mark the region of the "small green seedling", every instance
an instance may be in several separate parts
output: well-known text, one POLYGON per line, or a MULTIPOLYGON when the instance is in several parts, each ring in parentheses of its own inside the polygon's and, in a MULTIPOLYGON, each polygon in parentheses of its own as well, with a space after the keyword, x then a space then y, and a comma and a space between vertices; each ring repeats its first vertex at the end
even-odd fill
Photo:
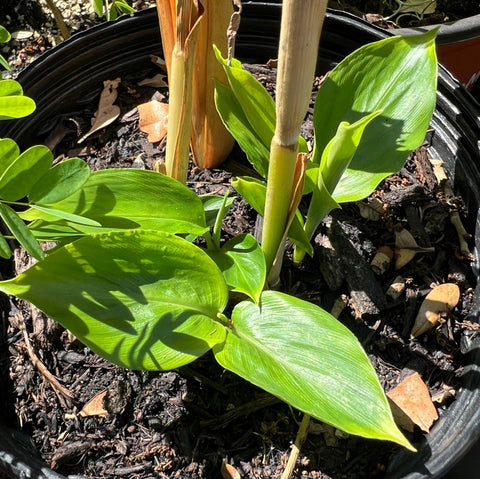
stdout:
POLYGON ((99 17, 105 17, 107 21, 114 20, 121 14, 126 14, 135 12, 135 9, 128 4, 126 0, 115 0, 111 1, 105 0, 92 0, 93 7, 96 13, 99 17))

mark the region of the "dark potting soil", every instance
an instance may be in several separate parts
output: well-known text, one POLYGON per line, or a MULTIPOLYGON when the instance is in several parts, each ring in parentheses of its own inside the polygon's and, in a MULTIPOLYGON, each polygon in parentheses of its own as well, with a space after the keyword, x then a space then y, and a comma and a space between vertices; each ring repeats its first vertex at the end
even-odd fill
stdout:
MULTIPOLYGON (((223 459, 227 461, 245 478, 281 477, 302 414, 218 366, 210 353, 186 367, 163 373, 141 372, 119 368, 98 357, 57 324, 26 303, 11 298, 9 318, 5 317, 2 388, 9 396, 2 395, 2 420, 31 437, 36 448, 48 465, 64 475, 79 474, 93 478, 174 478, 206 479, 219 477, 223 459), (79 412, 90 399, 104 391, 99 403, 106 415, 81 416, 79 412), (53 385, 35 358, 60 382, 53 385)), ((339 319, 352 329, 364 346, 387 392, 415 370, 422 376, 441 416, 455 398, 463 363, 460 342, 461 334, 475 334, 478 326, 467 321, 474 283, 469 268, 469 258, 459 255, 457 234, 449 219, 451 210, 434 176, 424 146, 414 153, 400 172, 383 182, 370 199, 380 205, 381 214, 367 219, 359 214, 359 204, 349 204, 331 214, 322 224, 315 239, 315 257, 294 268, 288 250, 282 280, 283 290, 330 310, 339 297, 346 301, 339 319), (462 292, 461 301, 434 329, 417 339, 410 340, 411 325, 423 299, 436 283, 457 283, 462 292), (394 232, 402 226, 410 230, 421 247, 433 246, 432 253, 419 253, 398 272, 391 267, 378 276, 369 265, 378 247, 395 245, 394 232), (385 291, 399 273, 405 279, 405 291, 396 301, 388 297, 385 291)), ((117 103, 123 112, 115 122, 78 145, 77 139, 88 130, 97 106, 98 96, 85 111, 68 113, 46 136, 57 157, 79 155, 93 168, 130 167, 150 169, 164 154, 164 144, 150 144, 138 127, 137 105, 157 95, 167 95, 166 89, 140 88, 132 78, 121 82, 117 103)), ((313 420, 293 477, 326 479, 382 477, 390 457, 399 449, 396 445, 349 436, 313 420)), ((239 149, 234 150, 224 168, 205 172, 192 167, 188 184, 200 194, 233 192, 228 182, 232 175, 253 174, 239 149)), ((224 239, 243 231, 254 231, 257 215, 238 196, 224 226, 224 239)), ((256 67, 256 76, 271 88, 275 72, 265 67, 256 67)), ((17 251, 17 271, 28 266, 29 259, 17 251)), ((4 262, 4 275, 12 275, 11 264, 4 262)), ((423 434, 417 430, 408 435, 414 442, 423 434)), ((456 204, 461 212, 462 202, 457 197, 456 204)))

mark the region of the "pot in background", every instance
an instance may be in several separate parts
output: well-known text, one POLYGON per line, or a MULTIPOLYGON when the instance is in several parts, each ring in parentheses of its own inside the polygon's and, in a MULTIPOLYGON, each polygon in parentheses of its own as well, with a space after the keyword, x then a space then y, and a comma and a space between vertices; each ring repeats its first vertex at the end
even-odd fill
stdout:
MULTIPOLYGON (((18 76, 26 93, 37 101, 37 111, 26 119, 0 123, 0 137, 11 137, 24 148, 44 141, 46 135, 61 118, 81 109, 86 102, 99 95, 105 79, 120 77, 127 78, 134 71, 149 75, 157 69, 150 61, 150 54, 162 55, 155 8, 103 24, 76 35, 43 55, 18 76)), ((455 191, 463 197, 468 209, 467 220, 468 230, 475 234, 475 252, 480 248, 480 156, 477 142, 480 138, 479 111, 464 88, 440 68, 438 100, 432 123, 435 132, 432 139, 431 153, 444 161, 455 191)), ((465 337, 463 348, 467 365, 461 375, 463 385, 455 401, 435 425, 428 436, 417 447, 419 452, 414 454, 402 451, 395 456, 389 465, 386 475, 389 479, 429 479, 442 476, 480 436, 480 342, 465 337)), ((272 58, 276 58, 280 22, 281 4, 273 2, 248 2, 244 3, 243 18, 237 42, 237 57, 246 62, 263 63, 272 58)), ((319 72, 326 72, 346 55, 363 44, 386 37, 390 34, 343 12, 329 12, 322 35, 318 66, 319 72)), ((36 458, 29 459, 28 451, 22 454, 11 430, 3 428, 0 433, 0 466, 14 477, 60 478, 64 477, 47 469, 36 458)), ((475 306, 469 319, 477 323, 480 312, 480 282, 477 266, 472 267, 478 284, 475 294, 475 306)))
POLYGON ((402 35, 409 35, 421 33, 431 29, 439 27, 436 44, 437 44, 437 52, 439 61, 469 90, 478 98, 480 98, 480 82, 478 82, 480 75, 480 15, 476 15, 441 25, 433 25, 422 27, 396 29, 394 33, 402 35))

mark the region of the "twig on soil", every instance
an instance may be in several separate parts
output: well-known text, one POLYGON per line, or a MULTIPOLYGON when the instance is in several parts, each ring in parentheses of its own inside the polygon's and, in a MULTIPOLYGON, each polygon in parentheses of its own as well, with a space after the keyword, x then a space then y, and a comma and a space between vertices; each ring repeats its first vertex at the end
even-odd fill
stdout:
POLYGON ((302 446, 306 439, 310 422, 310 415, 304 414, 294 443, 291 450, 287 464, 283 473, 280 479, 290 479, 294 471, 299 454, 302 446))
POLYGON ((48 381, 57 395, 63 407, 69 407, 73 400, 73 396, 71 392, 59 383, 56 377, 52 374, 38 357, 32 347, 26 327, 21 314, 17 314, 16 318, 18 322, 19 328, 22 331, 28 355, 33 364, 48 381))
POLYGON ((470 251, 467 241, 471 236, 466 230, 459 215, 458 208, 455 203, 455 196, 447 176, 443 167, 443 161, 436 159, 430 159, 434 169, 434 173, 440 186, 441 186, 446 202, 450 209, 450 220, 456 230, 459 241, 460 254, 464 258, 471 261, 475 261, 475 258, 470 251))
POLYGON ((66 24, 60 11, 53 1, 51 0, 46 0, 46 2, 48 6, 52 12, 54 16, 55 21, 57 24, 62 35, 65 40, 69 38, 71 34, 66 24))

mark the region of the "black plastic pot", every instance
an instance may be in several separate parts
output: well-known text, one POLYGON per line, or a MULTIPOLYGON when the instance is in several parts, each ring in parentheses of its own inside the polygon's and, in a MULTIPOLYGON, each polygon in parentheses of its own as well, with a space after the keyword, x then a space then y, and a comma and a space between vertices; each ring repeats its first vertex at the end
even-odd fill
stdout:
MULTIPOLYGON (((0 124, 0 137, 12 137, 23 147, 42 142, 46 133, 59 118, 82 108, 83 104, 99 93, 105 79, 128 76, 133 72, 142 71, 146 73, 156 70, 150 61, 150 54, 162 55, 155 10, 149 10, 105 24, 73 37, 47 53, 18 76, 26 92, 37 101, 38 108, 34 115, 22 120, 0 124)), ((464 88, 442 68, 439 77, 438 102, 432 123, 433 133, 431 153, 444 161, 456 191, 462 195, 468 208, 467 218, 469 231, 475 232, 475 252, 480 248, 480 220, 478 214, 480 202, 480 158, 478 143, 480 138, 479 109, 464 88)), ((465 338, 464 351, 468 365, 462 373, 463 386, 453 404, 435 425, 426 439, 418 446, 418 454, 401 452, 392 460, 386 475, 391 479, 421 479, 441 477, 480 436, 480 342, 465 338)), ((244 61, 263 62, 276 57, 281 6, 277 3, 244 2, 243 20, 237 43, 237 56, 244 61)), ((329 14, 324 27, 318 64, 319 71, 325 72, 346 55, 362 44, 386 37, 389 34, 350 15, 336 12, 329 14)), ((0 434, 8 439, 0 442, 0 468, 8 470, 14 477, 62 477, 52 472, 49 476, 37 461, 20 454, 17 444, 11 437, 9 431, 3 430, 0 434)), ((470 320, 477 322, 480 311, 480 285, 475 294, 476 304, 470 320)), ((478 281, 478 266, 473 266, 478 281)))

